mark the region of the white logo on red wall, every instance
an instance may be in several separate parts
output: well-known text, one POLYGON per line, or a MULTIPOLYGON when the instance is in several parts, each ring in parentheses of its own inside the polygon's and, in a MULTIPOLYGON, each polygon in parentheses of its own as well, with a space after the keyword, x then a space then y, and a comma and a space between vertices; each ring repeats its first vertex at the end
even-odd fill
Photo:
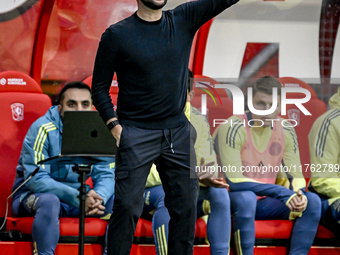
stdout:
POLYGON ((1 86, 2 85, 7 85, 5 84, 12 85, 27 85, 26 81, 24 79, 20 78, 8 78, 7 80, 4 78, 3 77, 0 81, 1 86))
POLYGON ((7 81, 8 85, 26 85, 26 81, 21 78, 8 78, 7 81))
MULTIPOLYGON (((297 127, 300 123, 300 111, 296 109, 289 109, 287 112, 288 116, 288 119, 293 119, 297 122, 297 126, 296 124, 297 127)), ((295 125, 295 123, 291 123, 294 125, 295 125)))
POLYGON ((12 112, 12 116, 15 121, 22 121, 24 118, 24 105, 20 103, 15 103, 11 105, 12 112))
POLYGON ((7 82, 5 78, 1 78, 3 79, 0 79, 0 83, 1 85, 5 85, 7 82))

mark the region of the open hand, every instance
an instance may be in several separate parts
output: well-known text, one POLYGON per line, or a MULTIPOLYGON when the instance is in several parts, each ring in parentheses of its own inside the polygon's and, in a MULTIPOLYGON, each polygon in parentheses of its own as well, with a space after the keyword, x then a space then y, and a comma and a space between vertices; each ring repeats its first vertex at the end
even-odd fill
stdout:
POLYGON ((211 166, 212 166, 216 163, 214 162, 210 162, 206 164, 204 164, 205 160, 202 156, 199 168, 199 170, 197 171, 199 179, 200 180, 208 178, 212 178, 216 176, 215 172, 210 170, 215 169, 210 167, 211 166))
POLYGON ((226 183, 225 183, 223 178, 208 178, 200 180, 201 183, 207 186, 218 188, 227 188, 230 186, 226 183))

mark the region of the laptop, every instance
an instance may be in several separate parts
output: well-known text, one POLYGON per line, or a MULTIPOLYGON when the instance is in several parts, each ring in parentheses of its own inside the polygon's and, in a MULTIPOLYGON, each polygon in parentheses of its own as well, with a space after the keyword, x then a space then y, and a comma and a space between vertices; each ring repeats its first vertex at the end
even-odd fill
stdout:
POLYGON ((116 154, 117 149, 116 144, 116 140, 108 129, 97 111, 64 111, 63 128, 63 133, 61 149, 61 154, 57 156, 52 157, 39 161, 38 164, 73 164, 80 165, 107 164, 112 163, 116 154))
POLYGON ((116 153, 116 141, 102 119, 97 111, 64 111, 63 128, 63 133, 61 151, 61 155, 77 155, 114 156, 116 153))

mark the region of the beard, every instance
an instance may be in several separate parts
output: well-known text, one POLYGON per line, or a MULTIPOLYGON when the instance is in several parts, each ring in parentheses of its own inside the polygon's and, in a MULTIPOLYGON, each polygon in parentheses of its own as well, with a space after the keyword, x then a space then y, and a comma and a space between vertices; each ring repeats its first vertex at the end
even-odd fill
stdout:
POLYGON ((157 3, 153 0, 141 0, 142 3, 147 7, 153 10, 157 10, 161 9, 166 5, 167 1, 168 0, 164 0, 163 3, 157 4, 159 3, 157 3))

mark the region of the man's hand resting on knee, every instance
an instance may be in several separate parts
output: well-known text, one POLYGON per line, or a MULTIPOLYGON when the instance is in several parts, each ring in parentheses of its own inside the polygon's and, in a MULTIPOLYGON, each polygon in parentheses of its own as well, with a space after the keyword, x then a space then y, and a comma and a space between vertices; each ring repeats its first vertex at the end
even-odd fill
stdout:
POLYGON ((290 210, 293 211, 302 212, 306 209, 307 205, 307 200, 305 196, 303 194, 301 190, 298 190, 297 193, 297 195, 293 197, 287 205, 290 210))

